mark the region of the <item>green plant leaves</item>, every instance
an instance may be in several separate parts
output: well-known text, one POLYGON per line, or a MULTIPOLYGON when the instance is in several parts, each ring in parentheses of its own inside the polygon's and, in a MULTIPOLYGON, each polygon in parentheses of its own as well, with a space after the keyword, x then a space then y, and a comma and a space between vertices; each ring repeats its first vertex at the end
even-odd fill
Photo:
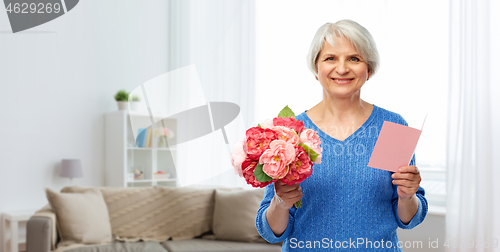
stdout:
POLYGON ((132 97, 132 101, 141 101, 140 96, 138 95, 133 95, 132 97))
POLYGON ((263 169, 263 164, 259 164, 255 167, 254 174, 255 178, 260 182, 268 182, 273 180, 272 178, 263 172, 262 167, 263 169))
POLYGON ((317 153, 309 147, 307 145, 300 143, 299 146, 301 146, 308 155, 312 162, 315 162, 317 158, 320 155, 317 153))
POLYGON ((278 115, 278 117, 291 117, 295 118, 295 115, 293 111, 287 106, 285 106, 280 112, 278 115))
POLYGON ((114 97, 116 101, 128 101, 129 93, 124 90, 119 90, 115 95, 114 97))
POLYGON ((296 202, 295 201, 294 206, 297 208, 301 208, 302 206, 302 201, 300 200, 296 202))

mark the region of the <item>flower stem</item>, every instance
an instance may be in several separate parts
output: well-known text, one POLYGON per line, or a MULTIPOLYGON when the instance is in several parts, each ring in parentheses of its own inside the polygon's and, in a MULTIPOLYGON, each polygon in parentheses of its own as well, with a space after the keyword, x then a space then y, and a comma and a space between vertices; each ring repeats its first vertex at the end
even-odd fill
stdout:
POLYGON ((294 205, 297 209, 298 208, 302 207, 302 201, 300 200, 296 202, 295 201, 294 205))

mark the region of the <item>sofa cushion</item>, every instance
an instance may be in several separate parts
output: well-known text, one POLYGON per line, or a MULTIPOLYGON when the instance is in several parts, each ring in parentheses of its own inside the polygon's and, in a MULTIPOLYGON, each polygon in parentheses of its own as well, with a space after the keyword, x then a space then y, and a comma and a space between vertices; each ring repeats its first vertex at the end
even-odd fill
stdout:
MULTIPOLYGON (((113 234, 117 240, 128 241, 150 240, 153 241, 164 241, 170 238, 175 239, 189 239, 207 232, 211 230, 214 204, 214 189, 180 187, 182 188, 166 187, 122 188, 100 188, 108 208, 111 225, 113 234)), ((85 191, 89 187, 66 187, 62 191, 85 191)))
POLYGON ((162 245, 170 252, 238 252, 242 251, 247 252, 281 252, 281 246, 273 244, 253 243, 240 242, 222 241, 213 240, 195 239, 191 239, 189 240, 173 240, 162 242, 162 245))
POLYGON ((92 245, 76 246, 74 245, 55 252, 168 252, 159 242, 155 242, 149 241, 151 242, 114 242, 113 244, 101 245, 92 245))
POLYGON ((76 243, 94 244, 107 243, 112 242, 112 238, 111 227, 107 208, 100 190, 96 188, 87 190, 81 193, 59 193, 47 188, 46 193, 47 198, 52 208, 56 215, 57 221, 57 225, 61 240, 61 245, 76 243))
POLYGON ((215 194, 215 202, 213 222, 213 232, 216 240, 224 240, 250 242, 254 242, 263 241, 257 230, 255 224, 256 215, 260 205, 260 203, 264 195, 264 188, 260 189, 240 190, 232 190, 216 189, 215 194))

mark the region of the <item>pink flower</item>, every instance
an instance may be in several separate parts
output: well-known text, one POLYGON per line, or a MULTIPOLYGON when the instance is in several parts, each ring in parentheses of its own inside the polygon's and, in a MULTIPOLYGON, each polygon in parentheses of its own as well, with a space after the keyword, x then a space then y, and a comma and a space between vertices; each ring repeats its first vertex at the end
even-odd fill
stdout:
POLYGON ((266 120, 260 123, 260 126, 263 128, 270 128, 274 126, 273 123, 273 121, 269 119, 266 120))
POLYGON ((289 170, 286 176, 280 180, 285 184, 292 185, 296 183, 300 183, 312 174, 312 168, 313 164, 304 149, 299 146, 295 146, 296 155, 295 159, 291 162, 289 166, 289 170))
POLYGON ((242 169, 241 165, 246 158, 246 154, 244 150, 243 149, 243 143, 239 141, 234 144, 233 150, 231 154, 231 162, 234 168, 234 172, 241 177, 243 176, 242 169))
POLYGON ((246 158, 241 165, 243 173, 243 176, 248 184, 253 186, 254 187, 258 187, 262 188, 275 181, 275 180, 267 182, 261 182, 256 179, 254 173, 255 168, 258 163, 256 160, 253 160, 249 158, 246 158))
POLYGON ((269 144, 278 137, 277 133, 269 129, 263 129, 259 127, 252 127, 246 131, 246 137, 244 145, 244 149, 249 158, 256 160, 258 160, 264 151, 269 148, 269 144))
POLYGON ((274 118, 273 121, 274 126, 284 126, 293 129, 299 135, 301 134, 305 127, 304 128, 304 123, 301 121, 291 117, 276 117, 278 118, 274 118))
POLYGON ((285 141, 295 146, 298 144, 299 140, 299 138, 296 132, 293 130, 284 126, 275 126, 271 128, 274 131, 278 134, 278 139, 281 140, 285 141))
POLYGON ((263 172, 269 176, 274 179, 280 179, 286 176, 290 162, 292 162, 295 158, 295 150, 293 145, 282 140, 275 140, 270 143, 270 149, 266 150, 260 157, 259 162, 263 164, 263 172))
POLYGON ((316 164, 320 164, 322 155, 321 156, 322 149, 320 145, 321 141, 318 135, 314 130, 310 129, 306 129, 301 132, 299 139, 299 142, 306 145, 319 155, 315 161, 314 163, 316 164))

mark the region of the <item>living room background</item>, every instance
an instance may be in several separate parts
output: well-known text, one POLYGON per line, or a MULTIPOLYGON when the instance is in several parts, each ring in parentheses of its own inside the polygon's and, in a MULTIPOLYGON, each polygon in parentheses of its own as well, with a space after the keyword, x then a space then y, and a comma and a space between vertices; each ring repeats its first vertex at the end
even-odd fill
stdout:
MULTIPOLYGON (((82 160, 83 178, 73 179, 72 185, 104 187, 104 113, 117 110, 114 94, 121 89, 131 91, 141 84, 161 74, 196 63, 206 100, 234 102, 240 105, 242 119, 247 123, 252 120, 253 66, 253 37, 253 1, 190 1, 97 1, 81 1, 81 2, 65 16, 26 31, 12 34, 6 12, 0 11, 0 79, 4 96, 0 103, 2 107, 2 129, 5 133, 0 150, 1 169, 0 188, 0 213, 25 209, 39 209, 47 203, 43 189, 47 187, 57 191, 70 184, 70 180, 58 177, 61 159, 75 158, 82 160), (224 60, 214 59, 218 52, 224 54, 224 60), (190 24, 192 29, 187 29, 184 23, 190 24), (241 63, 235 64, 237 58, 241 63)), ((244 179, 234 179, 227 151, 223 149, 228 162, 224 162, 228 172, 216 181, 204 181, 210 183, 228 182, 245 186, 244 179)), ((4 230, 0 230, 0 245, 2 243, 4 230)), ((20 232, 24 232, 25 227, 21 223, 20 232)), ((166 97, 172 99, 181 97, 166 97)))
MULTIPOLYGON (((117 110, 113 95, 120 89, 131 90, 146 80, 170 70, 167 51, 169 47, 168 33, 158 32, 168 30, 169 3, 161 0, 145 1, 95 1, 82 1, 67 15, 27 31, 12 35, 6 11, 0 11, 0 79, 3 96, 0 100, 1 112, 1 126, 3 139, 0 149, 1 170, 0 187, 0 212, 28 209, 38 209, 47 203, 44 191, 45 186, 57 191, 71 182, 58 176, 61 159, 76 158, 82 160, 83 178, 73 180, 73 185, 104 186, 104 120, 103 113, 117 110)), ((0 230, 0 240, 4 231, 0 230)))
MULTIPOLYGON (((306 67, 305 58, 310 41, 316 29, 325 22, 332 22, 344 18, 354 19, 371 30, 379 47, 382 63, 379 73, 365 85, 363 95, 366 100, 402 114, 413 127, 420 127, 426 112, 430 112, 422 140, 417 149, 417 165, 421 160, 431 168, 443 166, 443 159, 439 158, 446 144, 443 140, 437 143, 430 140, 446 131, 442 126, 446 121, 446 103, 448 75, 448 37, 449 1, 418 1, 402 3, 402 1, 286 1, 237 1, 223 0, 209 1, 151 0, 145 1, 83 0, 65 16, 25 31, 13 35, 6 12, 0 10, 0 81, 4 97, 0 98, 2 141, 0 148, 0 212, 24 209, 38 209, 47 204, 43 188, 48 187, 57 191, 70 184, 69 179, 58 177, 61 159, 76 158, 82 160, 83 178, 73 180, 72 185, 104 187, 104 113, 117 110, 113 95, 120 89, 132 90, 142 83, 158 75, 193 64, 197 66, 206 101, 227 101, 239 104, 245 129, 274 115, 287 103, 298 114, 311 107, 321 99, 321 89, 306 67), (273 103, 269 102, 272 96, 279 92, 283 95, 273 103), (445 84, 434 88, 428 78, 445 84), (410 65, 410 76, 401 65, 410 65), (287 100, 296 96, 301 99, 287 100), (397 81, 385 81, 393 78, 397 81)), ((435 212, 428 216, 424 225, 413 230, 400 232, 400 236, 407 240, 434 237, 444 238, 445 214, 435 212)), ((244 180, 234 177, 229 163, 224 163, 228 170, 223 175, 204 182, 218 184, 231 180, 232 185, 244 184, 244 180)), ((492 13, 500 8, 496 1, 491 7, 492 13)), ((500 22, 491 22, 491 29, 495 28, 500 22)), ((498 85, 491 84, 494 91, 498 94, 498 85)), ((497 134, 492 136, 493 142, 499 139, 497 134)), ((4 232, 0 228, 0 245, 4 232)), ((493 35, 491 45, 498 42, 493 35)), ((167 97, 173 101, 182 97, 167 97)), ((498 119, 491 126, 499 125, 498 119)), ((499 64, 495 58, 491 62, 499 64)), ((491 53, 498 55, 498 50, 491 53)))

